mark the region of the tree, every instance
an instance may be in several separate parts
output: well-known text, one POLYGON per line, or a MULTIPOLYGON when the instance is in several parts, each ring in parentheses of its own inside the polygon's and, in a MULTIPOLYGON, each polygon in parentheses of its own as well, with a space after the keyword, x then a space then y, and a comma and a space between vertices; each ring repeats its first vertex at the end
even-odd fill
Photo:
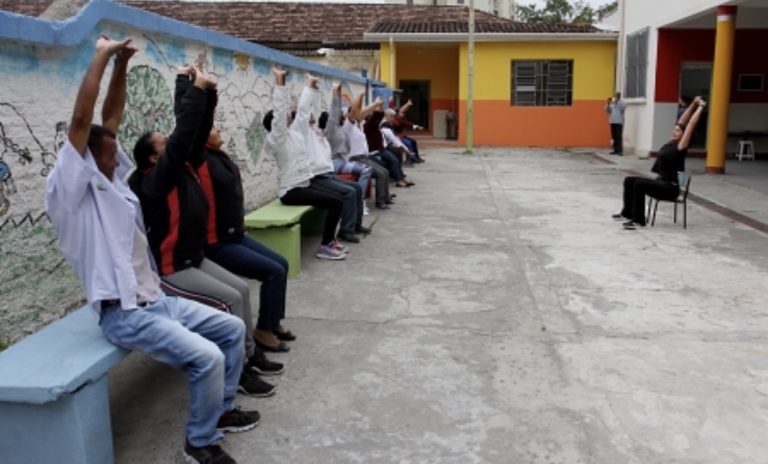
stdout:
POLYGON ((544 6, 539 9, 535 4, 521 5, 517 8, 516 17, 517 21, 526 22, 542 23, 553 24, 568 23, 577 24, 591 24, 616 10, 619 2, 613 1, 599 7, 596 10, 582 0, 577 0, 572 3, 568 0, 547 0, 544 6))

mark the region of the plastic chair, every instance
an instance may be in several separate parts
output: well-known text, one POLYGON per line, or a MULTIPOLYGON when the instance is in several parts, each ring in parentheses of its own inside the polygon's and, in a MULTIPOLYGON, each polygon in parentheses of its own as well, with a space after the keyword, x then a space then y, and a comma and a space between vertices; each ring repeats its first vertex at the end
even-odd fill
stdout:
POLYGON ((688 173, 680 171, 678 173, 678 184, 680 187, 680 192, 677 198, 673 200, 660 200, 655 198, 649 197, 648 210, 646 217, 650 219, 651 226, 655 226, 655 220, 659 201, 668 201, 674 203, 674 223, 677 223, 677 208, 678 204, 682 204, 683 212, 683 226, 685 230, 687 227, 687 199, 692 176, 688 173))
POLYGON ((754 146, 752 140, 740 140, 738 143, 738 148, 735 156, 740 162, 744 158, 750 159, 754 161, 755 159, 754 146))

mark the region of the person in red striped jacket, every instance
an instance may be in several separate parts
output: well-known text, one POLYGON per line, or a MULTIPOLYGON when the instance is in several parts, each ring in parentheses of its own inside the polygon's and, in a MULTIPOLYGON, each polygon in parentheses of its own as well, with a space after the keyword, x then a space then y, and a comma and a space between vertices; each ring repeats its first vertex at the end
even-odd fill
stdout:
MULTIPOLYGON (((258 318, 255 331, 251 319, 246 320, 247 337, 255 339, 253 363, 259 373, 267 375, 275 373, 271 362, 266 361, 261 351, 288 352, 290 347, 284 342, 295 340, 295 336, 280 323, 285 315, 288 262, 280 255, 245 234, 244 217, 244 198, 241 174, 239 168, 226 152, 222 151, 223 141, 220 130, 214 126, 214 116, 218 101, 218 94, 216 88, 207 90, 206 107, 197 142, 205 145, 194 149, 201 151, 202 156, 193 158, 192 162, 208 203, 205 256, 227 270, 244 278, 261 281, 258 318), (207 134, 207 139, 202 140, 203 134, 207 134)), ((186 86, 192 85, 187 81, 186 86)))
MULTIPOLYGON (((133 152, 137 166, 128 183, 141 201, 149 244, 162 279, 178 290, 175 294, 209 304, 206 297, 224 302, 233 314, 246 321, 251 320, 250 293, 247 282, 204 257, 209 208, 208 202, 193 166, 202 155, 200 143, 196 142, 205 112, 208 92, 216 88, 216 82, 199 68, 189 66, 180 68, 176 80, 174 110, 176 117, 176 127, 169 137, 157 131, 146 132, 136 143, 133 152)), ((253 396, 272 396, 276 387, 261 380, 254 371, 260 359, 255 355, 253 339, 245 336, 246 366, 242 371, 238 391, 253 396)))

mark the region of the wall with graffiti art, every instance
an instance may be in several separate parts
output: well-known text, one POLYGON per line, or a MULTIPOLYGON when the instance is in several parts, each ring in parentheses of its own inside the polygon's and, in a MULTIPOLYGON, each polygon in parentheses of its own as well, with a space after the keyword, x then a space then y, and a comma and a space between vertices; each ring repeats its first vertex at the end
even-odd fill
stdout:
MULTIPOLYGON (((288 82, 295 99, 303 86, 305 72, 320 75, 324 110, 328 105, 333 81, 342 81, 346 99, 367 89, 368 82, 359 76, 316 64, 228 36, 104 0, 93 0, 75 18, 55 23, 0 11, 0 68, 4 83, 0 88, 0 277, 0 343, 14 342, 83 303, 83 296, 78 280, 59 252, 56 237, 45 214, 44 199, 46 177, 56 160, 56 153, 66 140, 69 120, 80 82, 89 64, 97 37, 104 34, 117 38, 132 37, 139 52, 132 60, 128 75, 128 93, 125 113, 118 136, 120 144, 129 156, 134 143, 144 132, 152 130, 170 133, 174 127, 172 94, 177 66, 195 63, 216 76, 219 83, 219 102, 215 120, 225 139, 225 149, 236 161, 242 171, 247 209, 254 209, 274 199, 277 194, 275 161, 260 156, 265 133, 260 120, 270 108, 273 83, 271 66, 277 64, 289 70, 288 82)), ((101 97, 106 93, 109 71, 104 79, 101 97)), ((94 122, 99 122, 100 101, 94 122)))

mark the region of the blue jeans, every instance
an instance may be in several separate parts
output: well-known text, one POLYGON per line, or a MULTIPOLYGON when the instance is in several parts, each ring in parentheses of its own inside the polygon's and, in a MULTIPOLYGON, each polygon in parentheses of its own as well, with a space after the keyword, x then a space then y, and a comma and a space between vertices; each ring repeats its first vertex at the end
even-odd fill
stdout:
POLYGON ((374 154, 370 155, 371 159, 372 159, 388 170, 391 179, 395 181, 399 181, 406 177, 404 173, 403 173, 400 161, 396 155, 386 148, 379 151, 374 154))
POLYGON ((216 443, 222 439, 222 433, 215 429, 221 414, 234 408, 233 404, 243 364, 245 327, 243 322, 236 317, 196 302, 181 298, 165 296, 158 301, 143 308, 132 310, 122 310, 117 304, 101 310, 100 324, 102 331, 107 339, 114 344, 148 354, 152 358, 187 373, 190 396, 190 409, 186 429, 187 438, 193 446, 200 447, 216 443))
POLYGON ((350 174, 358 176, 358 184, 360 185, 363 196, 364 196, 373 173, 372 168, 360 162, 352 161, 347 162, 342 157, 338 156, 332 160, 336 174, 350 174))
POLYGON ((259 304, 260 304, 257 328, 261 330, 270 331, 277 329, 281 320, 285 317, 285 307, 288 267, 288 263, 282 256, 248 236, 244 235, 236 241, 223 243, 207 247, 205 251, 206 257, 227 270, 242 277, 249 279, 255 279, 261 282, 259 304))

